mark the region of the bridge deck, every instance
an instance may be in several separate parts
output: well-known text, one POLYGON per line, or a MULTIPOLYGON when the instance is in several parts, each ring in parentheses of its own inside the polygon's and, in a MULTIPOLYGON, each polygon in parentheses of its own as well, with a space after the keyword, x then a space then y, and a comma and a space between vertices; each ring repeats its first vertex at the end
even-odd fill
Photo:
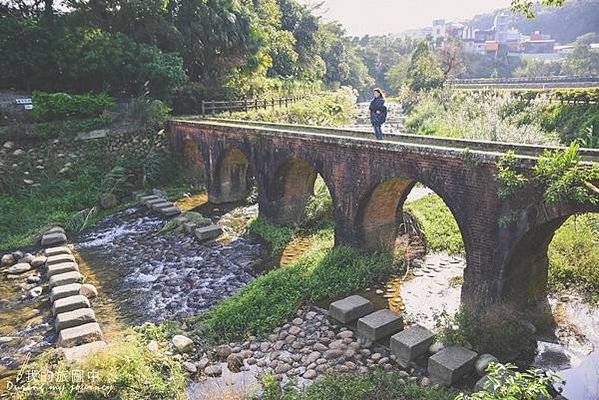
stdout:
MULTIPOLYGON (((371 144, 381 144, 390 143, 415 147, 454 151, 462 153, 469 151, 475 153, 496 157, 511 150, 520 158, 537 158, 547 149, 551 150, 564 149, 565 147, 483 141, 455 138, 420 135, 401 133, 392 133, 386 134, 382 142, 374 141, 374 135, 370 130, 358 129, 343 129, 324 127, 263 122, 213 118, 205 119, 193 117, 173 119, 173 121, 216 128, 221 127, 236 128, 250 133, 277 134, 281 135, 302 136, 313 139, 321 136, 322 140, 336 138, 348 139, 356 144, 362 143, 371 144)), ((582 148, 579 153, 585 161, 594 162, 599 162, 599 149, 592 149, 582 148)))

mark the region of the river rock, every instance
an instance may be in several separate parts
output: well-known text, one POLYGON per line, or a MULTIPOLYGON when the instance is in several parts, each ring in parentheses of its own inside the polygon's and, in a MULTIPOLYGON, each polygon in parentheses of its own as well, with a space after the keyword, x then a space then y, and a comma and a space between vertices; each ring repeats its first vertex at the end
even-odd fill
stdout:
POLYGON ((13 255, 11 254, 7 254, 3 255, 0 261, 0 266, 4 267, 9 266, 15 263, 15 259, 13 255))
POLYGON ((29 295, 31 298, 35 298, 40 296, 42 293, 43 288, 40 286, 34 288, 29 291, 29 295))
POLYGON ((489 365, 489 364, 493 362, 498 363, 499 361, 496 357, 490 354, 481 354, 475 363, 475 368, 479 376, 483 376, 487 373, 486 370, 489 365))
POLYGON ((203 370, 209 365, 210 361, 208 358, 204 357, 205 358, 201 358, 197 363, 197 368, 201 370, 203 370))
POLYGON ((243 357, 239 354, 238 354, 233 353, 228 356, 226 360, 228 369, 232 372, 236 373, 240 371, 244 364, 243 361, 243 357))
POLYGON ((30 264, 33 260, 35 258, 32 254, 28 253, 25 253, 18 261, 18 263, 26 263, 30 264))
POLYGON ((218 377, 222 375, 222 370, 220 366, 216 365, 211 365, 213 366, 209 366, 204 369, 204 374, 210 377, 218 377))
POLYGON ((14 148, 15 147, 15 143, 12 141, 7 141, 3 144, 3 148, 7 150, 10 150, 14 148))
POLYGON ((187 361, 182 364, 185 369, 192 374, 195 374, 197 371, 197 367, 192 363, 188 361, 187 361))
POLYGON ((184 353, 190 351, 193 346, 193 341, 187 337, 183 335, 176 335, 172 338, 172 342, 175 347, 179 352, 184 353))
POLYGON ((152 340, 148 343, 147 348, 148 350, 155 353, 156 352, 158 352, 159 348, 157 341, 153 340, 152 340))
POLYGON ((95 286, 90 284, 85 284, 81 285, 79 293, 89 299, 93 299, 97 297, 98 296, 98 292, 95 286))
POLYGON ((429 352, 433 354, 435 354, 444 349, 445 347, 445 345, 439 342, 434 342, 429 348, 429 352))
POLYGON ((14 274, 16 275, 21 274, 28 271, 32 269, 31 265, 27 263, 18 263, 8 268, 5 272, 9 274, 14 274))
POLYGON ((24 254, 23 253, 22 251, 16 251, 12 253, 12 255, 14 259, 14 260, 18 260, 22 258, 24 254))
POLYGON ((33 268, 37 268, 45 264, 46 260, 46 257, 44 256, 37 256, 32 259, 30 263, 33 268))
POLYGON ((225 361, 233 351, 230 345, 220 345, 215 348, 215 352, 219 358, 220 360, 225 361))

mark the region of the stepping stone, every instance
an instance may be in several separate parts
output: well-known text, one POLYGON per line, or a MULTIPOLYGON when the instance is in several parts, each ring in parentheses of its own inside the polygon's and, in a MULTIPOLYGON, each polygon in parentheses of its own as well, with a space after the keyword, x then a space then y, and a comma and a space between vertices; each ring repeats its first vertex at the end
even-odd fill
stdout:
POLYGON ((197 227, 198 226, 194 223, 190 222, 187 222, 183 224, 183 225, 185 232, 189 234, 193 233, 193 232, 197 227))
POLYGON ((198 228, 205 227, 212 225, 212 223, 211 219, 207 218, 201 218, 196 221, 196 223, 198 228))
POLYGON ((134 192, 133 193, 134 197, 137 202, 141 202, 141 200, 143 197, 147 197, 148 195, 146 192, 142 191, 136 191, 134 192))
POLYGON ((54 276, 49 279, 49 286, 51 290, 56 287, 57 287, 74 283, 79 283, 84 277, 78 272, 74 271, 60 274, 54 276))
POLYGON ((76 262, 74 257, 70 254, 60 254, 53 256, 47 257, 46 264, 47 267, 57 264, 65 263, 69 262, 74 263, 76 262))
POLYGON ((67 239, 65 234, 60 232, 55 232, 57 233, 51 233, 43 235, 41 241, 41 246, 46 247, 58 245, 66 243, 67 239))
POLYGON ((186 223, 188 223, 188 221, 187 217, 183 216, 181 216, 174 219, 175 223, 182 226, 186 223))
POLYGON ((372 302, 361 296, 357 295, 353 295, 334 302, 330 304, 329 311, 330 316, 336 320, 346 324, 364 316, 374 311, 374 306, 372 302))
POLYGON ((214 225, 213 225, 205 227, 199 228, 195 230, 195 236, 196 236, 198 240, 203 241, 214 239, 221 235, 222 233, 222 229, 220 226, 214 225))
POLYGON ((451 385, 467 374, 473 369, 477 353, 463 347, 453 346, 442 350, 430 357, 428 361, 428 373, 433 381, 445 385, 451 385))
POLYGON ((150 208, 151 208, 156 204, 158 204, 166 202, 167 201, 163 198, 161 198, 157 197, 157 198, 152 199, 145 202, 145 205, 150 208))
POLYGON ((413 361, 420 356, 427 353, 429 348, 433 341, 434 333, 419 325, 414 325, 409 328, 392 336, 390 339, 391 352, 396 356, 397 363, 404 368, 407 368, 409 362, 413 361))
POLYGON ((160 199, 158 196, 154 195, 145 195, 147 196, 142 196, 139 198, 139 202, 143 204, 147 204, 148 201, 157 200, 155 199, 160 199))
POLYGON ((158 210, 161 214, 167 217, 170 217, 175 215, 179 215, 181 212, 182 211, 178 208, 174 206, 169 207, 163 208, 162 208, 158 210))
POLYGON ((172 202, 164 201, 157 203, 151 205, 151 209, 154 211, 159 211, 164 208, 173 207, 174 205, 172 202))
POLYGON ((382 309, 360 318, 357 325, 358 332, 364 337, 373 341, 379 340, 395 333, 403 329, 403 318, 387 309, 382 309))
POLYGON ((56 264, 48 266, 47 271, 47 277, 50 278, 55 275, 61 274, 63 273, 75 271, 79 272, 78 266, 76 263, 72 262, 66 262, 64 263, 56 264))
POLYGON ((58 233, 66 234, 66 232, 64 228, 57 226, 55 227, 53 227, 47 231, 46 232, 45 234, 49 234, 58 233))
POLYGON ((96 341, 94 342, 88 343, 70 348, 61 348, 64 358, 68 361, 78 361, 83 359, 90 354, 101 350, 107 347, 107 344, 103 341, 96 341))
POLYGON ((60 247, 54 247, 45 249, 44 254, 47 258, 48 257, 65 254, 71 254, 71 250, 67 247, 66 246, 62 246, 60 247))
POLYGON ((80 295, 71 296, 59 299, 54 302, 52 307, 53 313, 55 316, 59 314, 64 313, 82 308, 89 308, 90 306, 89 300, 84 296, 80 295))
POLYGON ((96 317, 94 311, 90 308, 81 308, 72 311, 61 313, 56 315, 55 326, 56 331, 59 332, 65 329, 87 324, 85 323, 96 322, 96 317))
POLYGON ((80 289, 82 285, 78 283, 74 283, 56 287, 51 290, 50 295, 50 300, 53 304, 56 300, 80 294, 80 289))
POLYGON ((58 347, 72 347, 98 341, 103 341, 103 336, 99 325, 96 321, 75 327, 63 329, 59 334, 57 343, 58 347))

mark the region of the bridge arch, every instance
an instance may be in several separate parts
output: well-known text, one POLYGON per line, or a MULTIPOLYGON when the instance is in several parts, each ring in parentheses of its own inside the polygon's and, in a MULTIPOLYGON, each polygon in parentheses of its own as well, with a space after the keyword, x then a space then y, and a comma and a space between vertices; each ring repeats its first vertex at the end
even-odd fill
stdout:
POLYGON ((199 145, 189 136, 185 136, 182 141, 181 148, 182 157, 179 158, 185 175, 192 178, 205 174, 207 169, 204 155, 203 155, 199 145))
POLYGON ((566 221, 571 216, 590 212, 599 214, 599 207, 593 207, 589 205, 577 205, 560 204, 552 206, 542 205, 531 207, 520 214, 515 226, 505 232, 506 237, 510 235, 510 250, 507 255, 501 272, 499 293, 502 301, 524 308, 544 301, 547 294, 547 288, 549 268, 548 249, 556 232, 566 221))
POLYGON ((243 151, 238 148, 233 146, 226 147, 217 159, 215 166, 210 175, 208 191, 209 201, 215 204, 229 203, 243 200, 249 195, 251 190, 252 174, 249 159, 243 151))
POLYGON ((266 182, 266 201, 268 204, 268 218, 273 222, 279 224, 292 224, 301 222, 305 214, 307 204, 309 200, 314 194, 315 183, 319 175, 322 179, 333 200, 333 206, 335 203, 334 196, 327 178, 321 173, 310 163, 302 159, 296 158, 290 158, 279 163, 271 180, 266 182))

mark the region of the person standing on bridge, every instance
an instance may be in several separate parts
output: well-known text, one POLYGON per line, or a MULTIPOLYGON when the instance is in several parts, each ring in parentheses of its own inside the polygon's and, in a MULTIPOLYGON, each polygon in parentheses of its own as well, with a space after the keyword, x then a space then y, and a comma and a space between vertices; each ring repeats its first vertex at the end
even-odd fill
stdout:
POLYGON ((370 103, 370 117, 371 123, 374 129, 376 140, 382 140, 383 136, 382 128, 382 124, 386 121, 387 113, 387 109, 385 105, 384 95, 381 89, 377 88, 374 91, 374 97, 370 103))

